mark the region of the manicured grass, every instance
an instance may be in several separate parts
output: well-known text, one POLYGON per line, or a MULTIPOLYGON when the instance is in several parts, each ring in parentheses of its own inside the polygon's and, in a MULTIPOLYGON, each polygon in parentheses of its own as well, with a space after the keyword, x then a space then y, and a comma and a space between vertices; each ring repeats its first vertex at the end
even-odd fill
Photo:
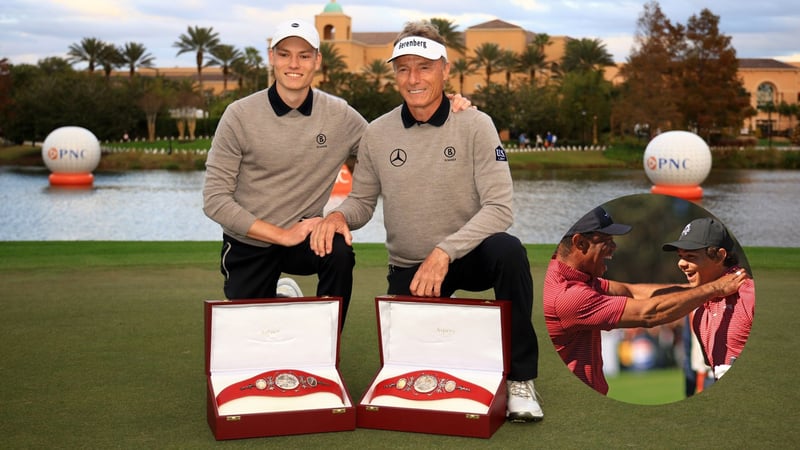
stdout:
MULTIPOLYGON (((217 448, 223 444, 228 448, 643 448, 793 448, 800 440, 797 424, 799 398, 794 367, 800 339, 795 331, 799 308, 796 278, 800 249, 745 248, 756 278, 758 300, 756 321, 745 352, 728 375, 707 391, 690 399, 659 406, 637 405, 605 398, 588 388, 568 371, 555 353, 544 328, 541 306, 541 284, 552 245, 528 245, 536 289, 533 323, 540 336, 540 375, 536 385, 544 399, 545 420, 535 425, 506 424, 489 440, 373 430, 216 442, 205 421, 205 391, 202 301, 222 298, 218 260, 219 242, 4 242, 0 244, 0 284, 2 315, 0 338, 0 430, 4 448, 217 448)), ((385 250, 381 244, 358 244, 353 302, 341 340, 341 371, 354 401, 358 401, 380 365, 374 314, 374 297, 385 292, 385 250)), ((314 295, 315 279, 302 276, 297 280, 306 295, 314 295)))
POLYGON ((683 371, 679 368, 670 368, 668 369, 655 369, 644 372, 628 371, 622 371, 616 376, 607 379, 610 388, 608 396, 617 400, 634 404, 645 405, 661 405, 678 401, 685 399, 683 371))

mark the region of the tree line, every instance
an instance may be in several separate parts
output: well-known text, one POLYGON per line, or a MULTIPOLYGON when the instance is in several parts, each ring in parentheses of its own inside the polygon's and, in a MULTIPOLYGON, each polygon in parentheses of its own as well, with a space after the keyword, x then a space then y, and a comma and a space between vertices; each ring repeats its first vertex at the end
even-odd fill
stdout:
MULTIPOLYGON (((511 52, 490 41, 470 50, 466 48, 455 24, 445 19, 431 18, 457 57, 451 58, 452 92, 462 92, 465 76, 479 73, 485 82, 471 95, 472 102, 492 117, 498 130, 509 130, 511 135, 554 132, 562 143, 589 144, 621 137, 647 138, 662 130, 689 129, 712 141, 720 136, 735 136, 745 118, 756 114, 738 75, 738 61, 730 38, 719 31, 719 17, 705 8, 684 25, 667 19, 656 1, 647 3, 638 19, 634 46, 621 72, 624 81, 616 85, 605 79, 604 70, 615 63, 600 39, 568 39, 562 60, 548 61, 545 49, 552 43, 548 34, 537 34, 522 53, 511 52)), ((127 133, 152 138, 177 132, 181 138, 193 139, 198 123, 210 134, 228 103, 268 86, 270 78, 267 65, 255 47, 240 49, 222 42, 212 27, 189 27, 173 44, 179 54, 194 54, 198 79, 177 81, 158 76, 141 76, 141 69, 154 67, 154 59, 141 43, 129 42, 119 47, 92 37, 70 46, 67 58, 50 57, 31 64, 14 65, 0 59, 0 136, 12 141, 41 140, 57 126, 76 125, 90 129, 102 140, 115 140, 127 133), (221 66, 225 91, 217 96, 203 86, 203 67, 221 66), (111 77, 113 70, 126 68, 129 77, 111 77), (207 112, 207 117, 194 117, 197 108, 207 112), (73 65, 86 63, 87 70, 74 70, 73 65), (227 90, 230 78, 236 88, 227 90), (100 66, 105 76, 94 73, 100 66)), ((370 121, 403 101, 394 87, 391 67, 379 59, 352 73, 336 48, 323 41, 319 88, 344 98, 370 121)))

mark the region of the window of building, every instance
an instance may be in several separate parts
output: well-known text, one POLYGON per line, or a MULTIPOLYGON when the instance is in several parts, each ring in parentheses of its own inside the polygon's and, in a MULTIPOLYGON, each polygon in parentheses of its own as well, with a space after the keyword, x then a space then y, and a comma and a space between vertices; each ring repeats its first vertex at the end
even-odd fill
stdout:
POLYGON ((764 82, 759 85, 757 89, 757 107, 763 107, 770 103, 775 104, 775 94, 776 90, 774 85, 768 82, 764 82))

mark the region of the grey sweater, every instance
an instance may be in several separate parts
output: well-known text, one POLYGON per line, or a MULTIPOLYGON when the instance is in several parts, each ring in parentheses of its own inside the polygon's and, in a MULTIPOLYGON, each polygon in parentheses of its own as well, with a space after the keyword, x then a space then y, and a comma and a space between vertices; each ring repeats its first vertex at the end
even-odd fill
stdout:
POLYGON ((507 230, 512 223, 512 201, 513 187, 507 160, 495 128, 489 116, 475 109, 449 114, 441 128, 430 124, 417 124, 406 129, 401 121, 401 106, 370 123, 361 141, 351 194, 336 210, 341 211, 352 229, 359 229, 371 218, 379 196, 383 198, 384 224, 387 234, 387 246, 390 264, 406 267, 422 262, 437 245, 454 260, 462 257, 490 235, 507 230))
POLYGON ((207 160, 205 182, 203 191, 205 215, 221 225, 225 233, 243 242, 258 246, 269 246, 264 242, 247 238, 246 233, 256 220, 260 219, 280 227, 286 227, 306 217, 321 216, 341 167, 349 155, 356 154, 360 139, 367 124, 364 118, 343 100, 318 90, 313 90, 313 104, 310 116, 306 116, 295 109, 279 117, 270 105, 265 89, 228 105, 217 128, 207 160))

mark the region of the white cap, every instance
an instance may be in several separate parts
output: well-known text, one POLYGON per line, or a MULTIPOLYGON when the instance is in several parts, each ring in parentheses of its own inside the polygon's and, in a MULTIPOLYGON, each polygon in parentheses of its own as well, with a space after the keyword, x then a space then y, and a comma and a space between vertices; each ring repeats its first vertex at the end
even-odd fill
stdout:
POLYGON ((306 41, 315 49, 319 49, 320 45, 320 40, 319 35, 315 27, 308 22, 301 20, 293 19, 279 24, 274 34, 271 45, 272 49, 281 41, 289 37, 300 37, 306 41))
POLYGON ((410 36, 402 39, 394 46, 393 52, 391 58, 386 62, 391 62, 398 57, 406 55, 416 55, 431 60, 437 60, 441 58, 447 59, 447 54, 446 47, 440 43, 424 37, 414 36, 410 36))

